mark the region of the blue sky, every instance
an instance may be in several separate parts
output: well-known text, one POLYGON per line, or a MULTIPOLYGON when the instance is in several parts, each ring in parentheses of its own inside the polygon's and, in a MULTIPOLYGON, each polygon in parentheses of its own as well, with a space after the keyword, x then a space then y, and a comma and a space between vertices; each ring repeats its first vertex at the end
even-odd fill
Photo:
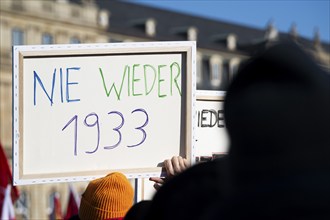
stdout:
POLYGON ((276 28, 281 32, 288 32, 293 23, 295 24, 300 36, 312 39, 317 28, 320 34, 321 40, 330 43, 330 15, 330 0, 279 0, 275 1, 267 0, 254 0, 256 1, 248 0, 244 1, 240 0, 158 0, 129 0, 132 2, 138 3, 160 8, 177 11, 219 20, 231 22, 257 28, 265 28, 269 21, 272 21, 276 28))

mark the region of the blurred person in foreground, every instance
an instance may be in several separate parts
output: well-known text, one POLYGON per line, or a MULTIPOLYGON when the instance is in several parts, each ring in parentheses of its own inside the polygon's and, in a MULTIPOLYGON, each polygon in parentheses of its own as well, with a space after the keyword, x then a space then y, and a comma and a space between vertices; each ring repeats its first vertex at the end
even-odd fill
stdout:
POLYGON ((236 217, 251 216, 255 219, 259 218, 278 219, 288 218, 293 219, 330 219, 330 86, 330 75, 321 69, 310 56, 295 44, 283 43, 274 46, 244 65, 228 90, 224 106, 226 123, 231 142, 231 146, 228 160, 230 164, 231 183, 235 191, 224 207, 227 217, 236 217), (233 212, 237 208, 241 212, 233 212))
POLYGON ((155 195, 150 205, 146 219, 172 219, 243 219, 247 218, 256 219, 330 219, 330 75, 323 71, 311 58, 295 44, 281 42, 265 50, 242 65, 227 92, 224 105, 224 115, 230 139, 230 146, 228 155, 224 158, 196 165, 165 182, 155 195))

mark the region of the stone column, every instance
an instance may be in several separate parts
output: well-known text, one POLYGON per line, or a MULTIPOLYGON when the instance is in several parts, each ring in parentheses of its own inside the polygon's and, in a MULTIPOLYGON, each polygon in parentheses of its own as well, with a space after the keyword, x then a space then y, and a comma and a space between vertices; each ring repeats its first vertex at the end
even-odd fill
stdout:
POLYGON ((1 48, 0 46, 1 54, 2 55, 6 53, 11 51, 11 29, 9 23, 10 22, 4 19, 1 19, 0 22, 0 40, 1 48))
POLYGON ((95 43, 108 43, 109 41, 109 37, 105 35, 99 35, 101 36, 96 36, 95 43))
POLYGON ((26 30, 27 30, 27 34, 26 41, 27 39, 26 43, 29 45, 34 45, 41 44, 41 37, 42 39, 40 28, 38 26, 34 25, 29 25, 26 30))
POLYGON ((54 43, 59 44, 68 44, 69 42, 69 37, 67 32, 65 31, 59 31, 56 33, 55 40, 56 42, 54 43))
POLYGON ((30 189, 30 199, 31 197, 30 204, 30 218, 33 219, 48 219, 48 214, 47 210, 49 203, 48 198, 49 200, 49 197, 46 192, 45 187, 47 185, 43 185, 39 184, 41 185, 32 185, 30 189))

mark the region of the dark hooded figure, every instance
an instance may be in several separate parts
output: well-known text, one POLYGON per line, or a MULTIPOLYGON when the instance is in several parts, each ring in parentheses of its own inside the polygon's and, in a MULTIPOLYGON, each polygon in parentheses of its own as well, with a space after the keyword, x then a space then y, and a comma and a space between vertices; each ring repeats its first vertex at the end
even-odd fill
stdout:
POLYGON ((250 216, 254 219, 281 219, 285 218, 298 219, 330 219, 330 77, 309 56, 294 44, 282 43, 272 47, 257 57, 246 63, 240 70, 227 92, 224 108, 225 112, 225 119, 231 143, 228 160, 232 177, 231 182, 235 192, 225 210, 229 217, 236 217, 250 216))
POLYGON ((149 209, 151 202, 150 200, 143 200, 139 202, 134 204, 129 210, 126 214, 124 218, 124 220, 145 220, 145 217, 149 209))
POLYGON ((221 159, 196 165, 187 170, 165 183, 156 194, 151 205, 146 219, 172 219, 194 219, 198 220, 221 219, 330 219, 330 77, 303 51, 296 44, 280 43, 273 46, 246 62, 239 70, 235 78, 229 87, 226 95, 224 107, 225 120, 230 139, 230 146, 228 155, 221 159))

